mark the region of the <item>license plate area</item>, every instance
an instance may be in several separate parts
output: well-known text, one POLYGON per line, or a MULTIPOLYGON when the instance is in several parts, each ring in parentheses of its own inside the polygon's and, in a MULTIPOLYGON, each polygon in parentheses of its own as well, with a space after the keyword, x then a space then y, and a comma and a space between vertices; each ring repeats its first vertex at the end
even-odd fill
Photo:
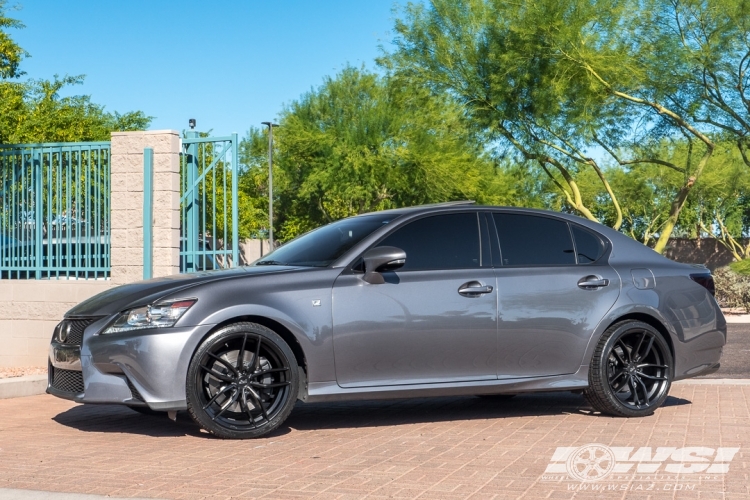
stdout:
POLYGON ((80 351, 80 347, 76 346, 69 346, 57 344, 52 344, 50 347, 49 359, 51 364, 56 368, 67 370, 81 371, 80 351))

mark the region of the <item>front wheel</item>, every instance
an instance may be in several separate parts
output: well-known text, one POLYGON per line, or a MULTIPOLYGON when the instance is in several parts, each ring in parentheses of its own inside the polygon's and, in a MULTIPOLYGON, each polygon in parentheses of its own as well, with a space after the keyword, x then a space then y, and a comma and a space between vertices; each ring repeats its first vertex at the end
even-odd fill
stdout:
POLYGON ((642 322, 629 320, 618 323, 608 328, 602 336, 595 351, 589 370, 589 388, 583 393, 595 409, 609 415, 624 417, 639 417, 652 414, 667 398, 671 383, 673 370, 671 351, 660 333, 648 324, 642 322))
POLYGON ((299 382, 298 366, 291 350, 281 337, 267 327, 254 323, 244 322, 227 326, 210 335, 199 347, 191 360, 186 380, 188 410, 192 418, 209 433, 222 438, 244 439, 260 437, 274 430, 287 418, 296 402, 299 382))

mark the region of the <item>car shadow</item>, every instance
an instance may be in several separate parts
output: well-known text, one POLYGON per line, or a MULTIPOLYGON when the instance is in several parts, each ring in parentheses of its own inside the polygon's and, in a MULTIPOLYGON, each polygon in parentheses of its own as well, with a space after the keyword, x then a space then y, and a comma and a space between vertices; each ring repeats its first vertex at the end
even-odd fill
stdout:
MULTIPOLYGON (((281 425, 297 430, 307 430, 341 428, 356 428, 392 426, 449 421, 493 419, 574 414, 602 418, 611 418, 594 411, 582 395, 569 392, 524 393, 510 399, 486 397, 453 397, 398 400, 387 400, 305 404, 298 404, 286 422, 281 425)), ((662 406, 675 406, 691 404, 688 400, 669 396, 662 406)))
MULTIPOLYGON (((402 400, 375 400, 303 404, 299 401, 287 420, 276 430, 265 437, 278 437, 295 430, 301 431, 323 429, 379 427, 441 422, 575 414, 602 418, 600 414, 595 413, 582 395, 566 392, 521 394, 511 399, 468 397, 417 398, 402 400)), ((173 437, 188 436, 208 438, 212 436, 200 429, 185 411, 178 412, 176 421, 169 420, 166 415, 142 415, 120 405, 78 405, 55 416, 53 420, 62 425, 86 432, 113 433, 127 433, 155 437, 173 437)), ((662 406, 666 407, 692 404, 689 400, 669 396, 662 406)))

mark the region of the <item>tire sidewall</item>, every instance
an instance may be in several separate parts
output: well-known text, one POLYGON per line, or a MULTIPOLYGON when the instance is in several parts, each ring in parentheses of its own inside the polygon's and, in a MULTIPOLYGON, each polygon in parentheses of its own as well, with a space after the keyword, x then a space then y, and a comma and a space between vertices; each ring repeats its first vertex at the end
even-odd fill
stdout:
POLYGON ((189 413, 196 422, 213 435, 224 438, 237 439, 244 439, 260 437, 271 432, 284 422, 293 409, 297 399, 299 384, 299 370, 293 352, 284 340, 272 330, 266 327, 255 323, 244 322, 230 325, 221 328, 204 339, 196 350, 191 359, 187 373, 186 386, 186 396, 189 413), (290 371, 288 378, 290 383, 285 400, 282 403, 282 407, 271 419, 269 423, 258 429, 251 429, 245 430, 228 428, 212 420, 202 408, 200 393, 203 389, 202 384, 198 383, 200 369, 200 362, 207 350, 217 343, 243 333, 248 333, 261 336, 264 342, 273 343, 285 358, 290 371))

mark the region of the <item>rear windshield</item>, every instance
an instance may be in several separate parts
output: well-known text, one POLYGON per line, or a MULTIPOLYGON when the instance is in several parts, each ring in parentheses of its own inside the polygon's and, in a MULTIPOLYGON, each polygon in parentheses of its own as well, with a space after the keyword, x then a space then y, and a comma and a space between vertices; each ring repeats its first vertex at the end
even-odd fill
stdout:
POLYGON ((328 266, 367 236, 395 219, 397 216, 393 214, 381 215, 359 216, 338 221, 306 233, 283 245, 254 263, 255 266, 268 265, 276 265, 322 267, 328 266))

